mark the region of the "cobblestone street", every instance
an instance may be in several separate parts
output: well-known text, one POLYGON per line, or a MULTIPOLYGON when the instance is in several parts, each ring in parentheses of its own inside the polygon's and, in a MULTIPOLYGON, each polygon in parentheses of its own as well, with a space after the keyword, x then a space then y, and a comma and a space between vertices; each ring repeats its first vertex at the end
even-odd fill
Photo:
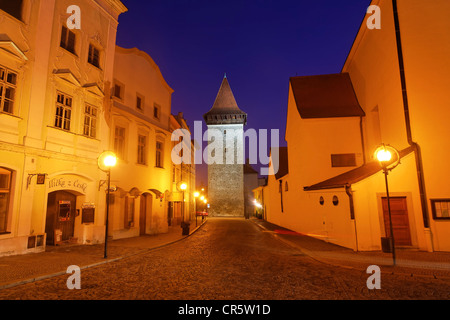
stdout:
POLYGON ((69 290, 66 285, 69 275, 55 277, 48 279, 6 289, 0 291, 0 299, 62 299, 77 300, 116 299, 151 300, 155 299, 190 300, 244 300, 354 299, 450 299, 450 279, 435 279, 431 277, 409 277, 404 275, 381 273, 381 290, 370 290, 366 287, 367 273, 356 269, 335 267, 314 260, 271 236, 269 232, 264 232, 249 220, 228 218, 211 218, 205 225, 189 238, 166 247, 81 271, 81 290, 69 290))

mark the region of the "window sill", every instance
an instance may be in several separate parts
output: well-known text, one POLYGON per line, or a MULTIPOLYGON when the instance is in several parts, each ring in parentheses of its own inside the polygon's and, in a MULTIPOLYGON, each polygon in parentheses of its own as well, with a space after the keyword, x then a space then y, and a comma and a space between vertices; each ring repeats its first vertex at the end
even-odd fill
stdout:
POLYGON ((164 167, 158 166, 154 166, 155 168, 160 169, 166 169, 164 167))
POLYGON ((4 231, 6 232, 0 232, 0 236, 3 235, 8 235, 12 233, 10 232, 4 231))
POLYGON ((61 48, 63 51, 64 52, 68 53, 74 57, 74 58, 79 59, 79 57, 75 52, 71 52, 71 51, 61 46, 58 47, 61 48))
POLYGON ((23 120, 22 118, 12 113, 4 112, 5 111, 0 111, 0 115, 10 116, 11 117, 15 118, 19 120, 23 120))
POLYGON ((140 163, 136 163, 137 166, 148 167, 148 164, 140 163))
POLYGON ((103 71, 101 67, 99 66, 97 66, 88 61, 88 65, 98 70, 99 71, 103 71))

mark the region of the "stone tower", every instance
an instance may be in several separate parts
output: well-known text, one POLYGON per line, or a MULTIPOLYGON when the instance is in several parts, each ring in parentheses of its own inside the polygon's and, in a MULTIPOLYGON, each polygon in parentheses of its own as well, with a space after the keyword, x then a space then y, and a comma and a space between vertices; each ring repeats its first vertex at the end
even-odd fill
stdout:
POLYGON ((244 141, 243 128, 247 121, 247 114, 239 109, 227 79, 225 75, 223 80, 213 106, 210 111, 203 115, 208 128, 208 139, 210 143, 208 146, 208 196, 210 205, 209 216, 224 216, 243 217, 245 204, 244 201, 244 141), (218 140, 221 139, 222 143, 218 140))

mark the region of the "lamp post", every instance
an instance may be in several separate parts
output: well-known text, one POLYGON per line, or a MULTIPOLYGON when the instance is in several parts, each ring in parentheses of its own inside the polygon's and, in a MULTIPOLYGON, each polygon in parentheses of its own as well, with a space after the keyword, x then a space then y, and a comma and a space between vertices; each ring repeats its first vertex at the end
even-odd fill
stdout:
POLYGON ((181 226, 183 229, 183 234, 186 232, 185 229, 187 227, 185 221, 185 190, 187 189, 187 185, 185 182, 181 181, 180 183, 179 181, 178 188, 181 192, 182 191, 183 196, 182 205, 182 217, 181 226))
POLYGON ((197 210, 196 212, 197 207, 196 203, 197 199, 199 196, 200 195, 199 192, 195 191, 197 192, 194 192, 193 197, 194 195, 194 211, 196 219, 196 228, 197 226, 197 210))
POLYGON ((110 200, 111 178, 110 180, 111 172, 111 168, 115 166, 117 162, 117 157, 113 152, 109 151, 105 151, 99 156, 98 161, 98 165, 99 169, 107 173, 107 192, 106 211, 105 234, 104 257, 106 260, 107 256, 107 240, 108 235, 109 213, 110 200))
POLYGON ((377 148, 375 152, 375 157, 379 162, 383 170, 385 177, 385 182, 387 199, 388 211, 389 222, 390 228, 390 234, 389 238, 393 261, 393 264, 395 267, 396 263, 395 244, 394 237, 392 221, 390 204, 390 200, 388 182, 388 175, 389 171, 395 168, 399 163, 400 158, 397 150, 391 146, 383 144, 377 148))

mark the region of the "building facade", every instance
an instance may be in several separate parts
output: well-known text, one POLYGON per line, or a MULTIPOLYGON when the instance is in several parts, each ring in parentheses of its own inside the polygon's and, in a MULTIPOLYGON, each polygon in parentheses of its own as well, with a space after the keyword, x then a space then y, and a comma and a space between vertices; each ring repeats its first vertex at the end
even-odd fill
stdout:
MULTIPOLYGON (((194 193, 196 190, 194 157, 194 142, 190 139, 184 139, 184 135, 173 134, 172 139, 172 152, 176 153, 176 155, 183 159, 183 150, 190 150, 190 161, 171 162, 172 178, 171 189, 172 191, 168 198, 168 217, 169 225, 181 225, 182 222, 187 222, 192 221, 195 217, 195 202, 194 193), (186 184, 186 189, 182 191, 181 186, 182 184, 186 184), (182 150, 178 150, 177 146, 181 147, 182 144, 182 150)), ((190 138, 190 129, 181 111, 176 115, 171 114, 170 119, 170 127, 172 134, 177 130, 186 130, 189 134, 190 138)))
MULTIPOLYGON (((449 33, 450 23, 446 16, 450 9, 450 3, 446 0, 429 2, 416 0, 406 1, 374 0, 371 4, 379 6, 382 14, 381 29, 369 29, 364 19, 340 74, 296 77, 290 79, 286 136, 289 149, 289 173, 288 177, 289 189, 284 196, 284 209, 273 207, 278 200, 270 200, 270 208, 267 213, 267 219, 290 229, 359 251, 382 249, 383 239, 390 238, 386 188, 384 176, 380 165, 372 155, 380 144, 390 145, 398 149, 400 164, 388 174, 394 240, 397 247, 429 251, 450 251, 450 218, 449 213, 450 191, 445 179, 450 174, 446 159, 449 133, 446 121, 449 115, 447 89, 449 82, 450 60, 446 58, 450 49, 449 33)), ((280 182, 269 178, 269 186, 280 182)))
POLYGON ((2 2, 0 9, 0 27, 2 31, 0 42, 0 104, 0 256, 40 251, 44 250, 46 244, 54 244, 60 241, 72 241, 82 243, 97 243, 104 237, 104 197, 98 190, 98 181, 104 178, 97 166, 97 156, 108 147, 109 128, 104 116, 107 112, 108 91, 112 81, 116 33, 119 15, 128 9, 118 0, 84 0, 77 3, 82 13, 82 29, 69 29, 67 25, 67 8, 72 5, 71 1, 42 0, 38 1, 18 1, 2 2))
POLYGON ((112 184, 116 187, 111 197, 111 204, 108 230, 113 239, 168 232, 167 214, 168 208, 167 198, 172 191, 171 178, 172 171, 170 154, 171 148, 171 129, 170 125, 171 109, 171 98, 173 90, 164 79, 157 65, 148 54, 136 48, 127 49, 116 46, 114 65, 114 76, 111 93, 111 111, 107 118, 109 125, 109 150, 113 150, 118 158, 118 162, 111 172, 112 184))
POLYGON ((207 147, 208 157, 208 192, 210 208, 209 213, 210 216, 232 216, 243 217, 245 211, 244 188, 244 139, 243 128, 247 120, 247 114, 239 109, 226 77, 224 77, 215 101, 210 111, 203 116, 208 128, 208 139, 209 143, 207 147))

